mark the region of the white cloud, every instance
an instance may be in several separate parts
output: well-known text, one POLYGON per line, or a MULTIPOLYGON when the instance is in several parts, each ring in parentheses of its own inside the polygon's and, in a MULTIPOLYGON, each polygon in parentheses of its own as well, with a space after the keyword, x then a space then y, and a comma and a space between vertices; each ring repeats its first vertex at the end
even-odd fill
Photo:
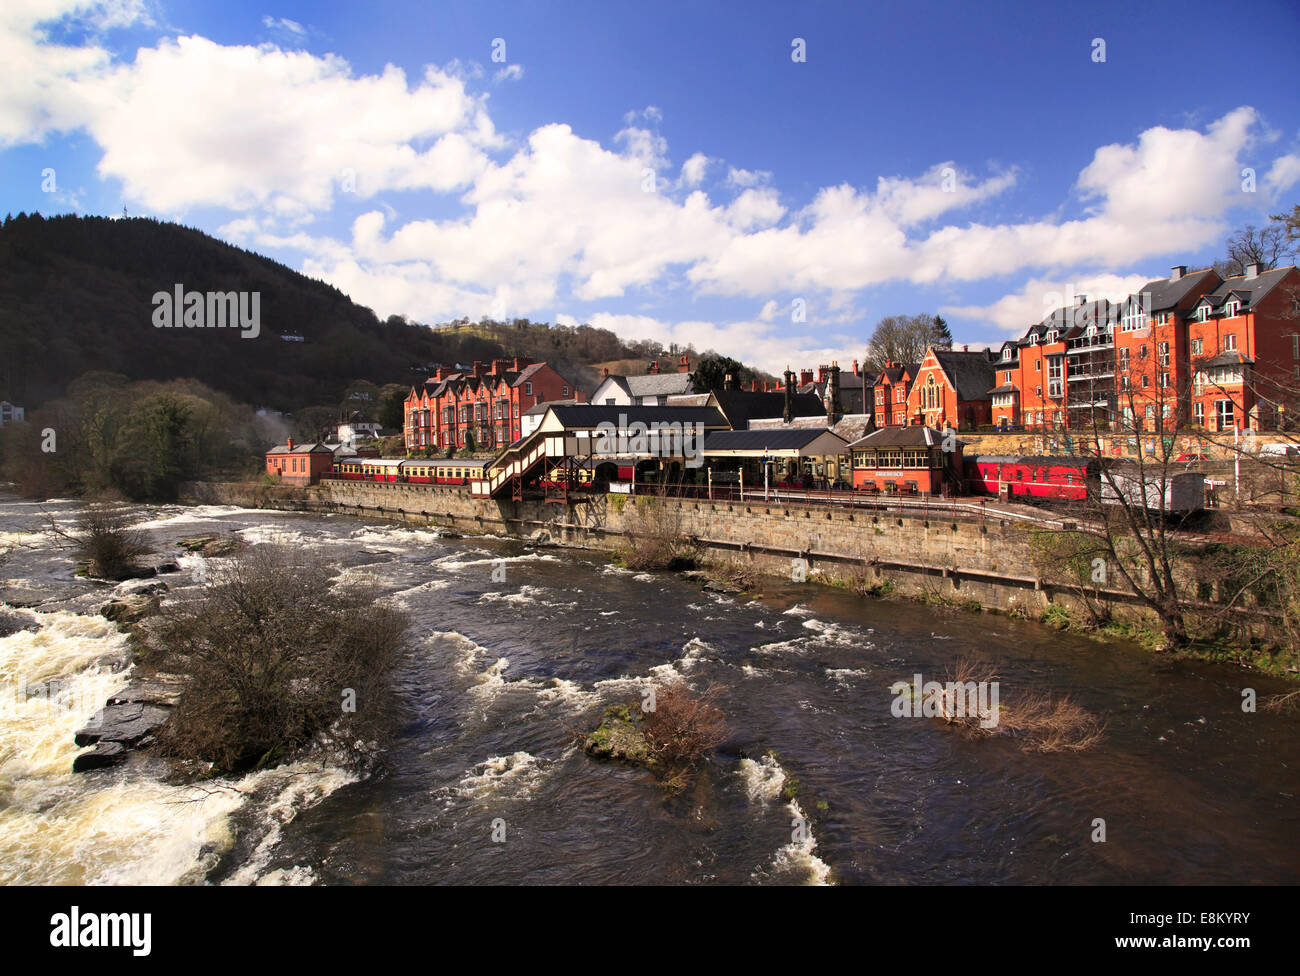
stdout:
POLYGON ((702 183, 708 166, 711 161, 705 154, 697 152, 687 159, 682 166, 680 180, 682 186, 689 188, 696 188, 702 183))
POLYGON ((496 72, 494 76, 494 81, 498 82, 507 81, 517 81, 523 78, 524 74, 524 69, 522 65, 518 64, 510 64, 496 72))
POLYGON ((1274 196, 1287 192, 1300 181, 1300 154, 1289 154, 1276 158, 1265 176, 1265 184, 1274 196))
POLYGON ((755 187, 770 182, 773 175, 767 171, 752 171, 741 168, 731 167, 728 173, 727 182, 734 187, 743 188, 755 187))
POLYGON ((987 321, 1014 335, 1021 335, 1030 326, 1040 321, 1057 308, 1075 303, 1077 296, 1084 295, 1090 300, 1107 299, 1118 302, 1137 292, 1156 276, 1144 275, 1084 274, 1063 278, 1036 278, 1029 281, 1021 291, 1007 295, 987 305, 950 305, 939 308, 941 315, 987 321))
POLYGON ((262 19, 263 26, 276 32, 305 37, 306 31, 302 24, 285 17, 276 18, 265 14, 262 19))

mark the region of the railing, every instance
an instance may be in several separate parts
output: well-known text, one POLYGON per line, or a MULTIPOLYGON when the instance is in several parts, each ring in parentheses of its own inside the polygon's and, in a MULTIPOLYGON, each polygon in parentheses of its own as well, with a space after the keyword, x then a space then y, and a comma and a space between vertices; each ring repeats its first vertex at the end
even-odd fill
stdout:
POLYGON ((923 492, 889 492, 837 489, 792 488, 788 486, 768 489, 766 495, 761 487, 755 488, 726 485, 662 484, 655 482, 635 482, 632 494, 776 508, 834 507, 868 511, 904 511, 922 514, 925 518, 978 518, 1020 523, 1035 523, 1060 529, 1068 520, 1043 514, 1014 511, 982 498, 946 498, 923 492))

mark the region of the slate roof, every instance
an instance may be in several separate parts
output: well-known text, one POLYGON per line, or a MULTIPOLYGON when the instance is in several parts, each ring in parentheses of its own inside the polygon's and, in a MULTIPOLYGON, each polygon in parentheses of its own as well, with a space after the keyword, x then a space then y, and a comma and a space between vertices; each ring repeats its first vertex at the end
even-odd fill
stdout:
POLYGON ((1213 308, 1220 308, 1234 294, 1242 300, 1243 309, 1249 309, 1255 306, 1294 269, 1294 265, 1261 273, 1251 280, 1239 275, 1226 279, 1220 286, 1197 302, 1197 306, 1208 299, 1213 308))
MULTIPOLYGON (((852 443, 850 447, 856 449, 865 449, 887 447, 925 447, 942 446, 944 435, 942 431, 919 425, 911 426, 891 426, 881 428, 852 443)), ((964 441, 956 440, 958 446, 964 446, 964 441)))
POLYGON ((545 413, 547 409, 553 406, 561 406, 578 405, 582 402, 572 398, 568 399, 543 401, 531 407, 523 412, 523 416, 531 416, 545 413))
POLYGON ((1254 363, 1254 359, 1246 357, 1237 350, 1222 352, 1210 359, 1196 364, 1198 368, 1210 368, 1224 366, 1249 365, 1254 363))
POLYGON ((656 396, 664 396, 672 394, 681 394, 693 392, 693 373, 672 372, 618 377, 633 397, 656 396))
POLYGON ((995 364, 986 351, 972 352, 959 352, 934 350, 935 358, 956 389, 959 400, 980 400, 986 396, 990 383, 995 381, 995 364))
POLYGON ((1214 275, 1213 268, 1187 273, 1176 280, 1167 277, 1149 282, 1140 289, 1136 297, 1143 302, 1148 300, 1144 297, 1149 294, 1149 311, 1154 313, 1174 309, 1181 303, 1194 288, 1203 282, 1207 276, 1214 275))
POLYGON ((321 453, 333 454, 333 450, 326 444, 322 442, 310 442, 312 443, 297 444, 290 450, 287 444, 276 445, 265 453, 269 454, 291 454, 296 455, 300 454, 321 453))
POLYGON ((1008 393, 1019 392, 1015 384, 1005 383, 986 392, 990 395, 1004 394, 1008 393))
MULTIPOLYGON (((712 392, 732 429, 742 430, 748 428, 751 419, 784 418, 784 392, 769 392, 734 390, 722 390, 712 392)), ((820 398, 811 393, 797 393, 792 396, 792 415, 796 417, 826 417, 826 409, 820 398)))
POLYGON ((584 428, 593 428, 602 423, 618 425, 623 417, 630 423, 641 422, 649 426, 652 422, 689 424, 702 423, 705 427, 727 427, 726 419, 716 408, 663 405, 659 406, 619 406, 582 404, 569 406, 553 406, 551 410, 565 427, 584 428))
POLYGON ((817 439, 829 433, 825 428, 783 428, 779 429, 733 430, 714 431, 705 436, 704 451, 800 450, 817 439))

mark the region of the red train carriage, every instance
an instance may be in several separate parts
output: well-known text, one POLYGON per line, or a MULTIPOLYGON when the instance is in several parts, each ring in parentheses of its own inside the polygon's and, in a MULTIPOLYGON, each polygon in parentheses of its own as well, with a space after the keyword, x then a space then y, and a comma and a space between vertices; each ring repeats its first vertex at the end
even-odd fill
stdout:
POLYGON ((997 496, 1005 492, 1010 497, 1051 501, 1081 501, 1086 499, 1089 486, 1096 487, 1098 476, 1097 462, 1093 459, 1065 456, 1012 456, 983 455, 965 458, 972 491, 976 493, 997 496))

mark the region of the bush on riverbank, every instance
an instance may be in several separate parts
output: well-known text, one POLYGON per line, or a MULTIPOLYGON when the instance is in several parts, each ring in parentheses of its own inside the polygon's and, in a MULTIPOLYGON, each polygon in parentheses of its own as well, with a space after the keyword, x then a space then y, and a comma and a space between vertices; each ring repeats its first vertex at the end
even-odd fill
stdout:
POLYGON ((313 741, 338 748, 359 760, 365 756, 387 728, 389 682, 407 624, 404 614, 378 603, 358 586, 333 586, 333 571, 321 561, 287 548, 258 546, 214 567, 195 596, 168 604, 148 639, 178 660, 168 669, 183 672, 191 679, 160 739, 164 752, 177 760, 212 763, 219 772, 233 772, 283 761, 313 741))
POLYGON ((701 560, 701 549, 683 530, 684 516, 680 505, 670 503, 661 495, 644 495, 632 499, 630 512, 624 517, 627 528, 626 543, 620 555, 624 566, 634 570, 667 569, 678 570, 695 568, 701 560))
POLYGON ((152 575, 153 570, 142 570, 135 565, 135 560, 151 551, 144 534, 130 528, 131 518, 129 510, 117 500, 102 499, 87 503, 76 513, 73 531, 68 531, 58 524, 52 516, 47 518, 49 530, 70 545, 84 568, 85 574, 94 578, 119 581, 143 575, 152 575))

